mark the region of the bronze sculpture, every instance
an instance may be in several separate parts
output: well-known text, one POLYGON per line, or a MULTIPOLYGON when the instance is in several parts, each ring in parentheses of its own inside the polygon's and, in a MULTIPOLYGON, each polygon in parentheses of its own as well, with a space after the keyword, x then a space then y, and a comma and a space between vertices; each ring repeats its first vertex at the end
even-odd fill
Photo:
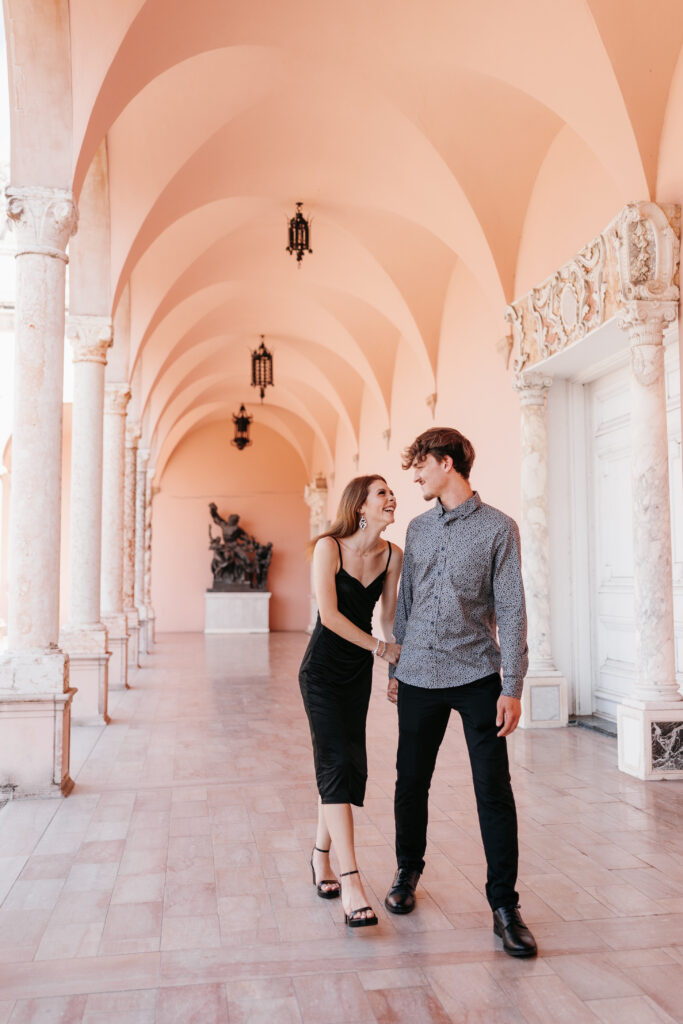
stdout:
POLYGON ((213 554, 211 565, 213 580, 211 591, 223 591, 266 590, 268 571, 272 557, 272 542, 262 545, 239 525, 239 515, 231 513, 226 520, 219 514, 216 504, 212 502, 209 505, 212 520, 221 530, 221 536, 214 536, 209 523, 209 548, 213 554))

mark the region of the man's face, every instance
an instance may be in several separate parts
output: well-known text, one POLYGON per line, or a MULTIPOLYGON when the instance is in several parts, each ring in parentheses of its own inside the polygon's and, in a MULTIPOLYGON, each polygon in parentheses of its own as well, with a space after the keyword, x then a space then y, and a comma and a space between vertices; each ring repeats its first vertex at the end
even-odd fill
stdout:
POLYGON ((415 461, 412 466, 414 473, 413 481, 420 486, 423 498, 428 501, 440 496, 447 479, 447 468, 445 462, 439 462, 433 455, 429 454, 423 459, 415 461))

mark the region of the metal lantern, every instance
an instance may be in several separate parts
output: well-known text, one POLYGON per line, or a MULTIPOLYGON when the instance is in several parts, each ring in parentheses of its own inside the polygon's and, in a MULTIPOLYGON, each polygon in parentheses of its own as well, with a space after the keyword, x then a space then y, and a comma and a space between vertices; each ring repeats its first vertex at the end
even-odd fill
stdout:
POLYGON ((230 444, 235 446, 241 451, 246 447, 253 443, 249 437, 249 427, 252 421, 253 417, 248 415, 244 404, 241 404, 238 414, 233 414, 233 421, 235 425, 235 435, 230 444))
POLYGON ((252 387, 259 388, 261 400, 263 400, 265 393, 267 387, 274 385, 273 374, 273 356, 266 348, 264 342, 264 336, 261 334, 261 343, 258 349, 251 352, 252 368, 252 387))
POLYGON ((302 202, 296 202, 297 211, 294 217, 289 220, 289 244, 286 251, 291 254, 296 252, 297 263, 300 264, 303 258, 304 252, 313 253, 309 246, 310 236, 310 230, 309 223, 301 212, 302 202))

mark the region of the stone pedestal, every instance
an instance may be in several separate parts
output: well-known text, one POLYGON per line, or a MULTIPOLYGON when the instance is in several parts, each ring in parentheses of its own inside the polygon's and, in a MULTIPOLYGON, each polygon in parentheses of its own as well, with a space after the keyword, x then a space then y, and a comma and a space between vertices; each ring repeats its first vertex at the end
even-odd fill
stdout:
POLYGON ((0 656, 0 794, 3 798, 22 797, 52 797, 68 794, 74 786, 69 774, 71 706, 76 690, 68 687, 68 658, 60 651, 45 653, 13 652, 0 656))
POLYGON ((65 651, 69 653, 69 681, 78 693, 72 708, 71 719, 74 725, 108 724, 110 720, 108 713, 108 668, 110 656, 108 645, 107 631, 101 622, 91 626, 75 627, 65 627, 60 634, 60 643, 65 651))
POLYGON ((620 770, 643 780, 666 779, 680 779, 683 775, 683 706, 681 701, 657 702, 653 705, 630 697, 618 706, 617 718, 618 734, 618 765, 620 770))
POLYGON ((269 633, 269 605, 271 593, 262 591, 218 592, 206 591, 205 596, 205 634, 263 633, 269 633))
POLYGON ((522 700, 522 714, 519 725, 523 728, 546 728, 566 726, 568 722, 568 705, 567 682, 564 676, 558 672, 540 672, 532 669, 525 678, 522 700))
POLYGON ((128 639, 126 614, 122 612, 117 614, 107 615, 102 614, 102 620, 108 634, 108 648, 110 655, 108 670, 108 690, 124 689, 128 688, 128 639))

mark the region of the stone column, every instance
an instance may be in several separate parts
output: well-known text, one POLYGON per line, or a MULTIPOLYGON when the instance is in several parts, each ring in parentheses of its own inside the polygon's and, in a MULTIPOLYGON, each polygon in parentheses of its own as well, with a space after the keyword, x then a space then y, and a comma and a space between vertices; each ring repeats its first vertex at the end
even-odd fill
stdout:
POLYGON ((58 647, 63 381, 66 246, 77 225, 77 211, 70 191, 39 187, 7 188, 8 216, 17 233, 14 399, 8 590, 8 651, 0 657, 0 792, 16 796, 43 796, 68 792, 73 784, 68 773, 71 704, 74 691, 69 687, 68 659, 58 647))
POLYGON ((636 677, 631 698, 622 702, 618 709, 619 768, 641 778, 682 777, 683 773, 683 704, 676 680, 668 448, 663 336, 666 325, 677 317, 676 303, 653 301, 631 301, 620 318, 619 325, 628 333, 630 345, 631 379, 631 442, 635 636, 636 644, 636 677))
POLYGON ((513 386, 519 392, 521 401, 521 439, 522 455, 521 494, 522 504, 520 528, 522 548, 522 564, 528 621, 529 669, 523 690, 521 728, 533 728, 566 726, 568 718, 567 681, 556 669, 553 658, 551 638, 550 585, 550 550, 548 526, 548 448, 547 393, 553 379, 539 372, 528 371, 516 375, 513 386))
POLYGON ((112 383, 105 386, 103 455, 102 516, 102 567, 101 590, 102 619, 108 631, 111 656, 109 668, 109 689, 127 688, 127 655, 128 639, 126 615, 123 606, 124 477, 125 469, 125 430, 126 408, 131 395, 127 383, 112 383))
POLYGON ((148 654, 147 639, 147 617, 145 599, 145 548, 147 471, 149 460, 149 450, 139 448, 137 453, 135 507, 135 559, 134 602, 138 613, 139 629, 139 654, 148 654))
MULTIPOLYGON (((315 538, 325 530, 327 523, 327 506, 328 490, 326 478, 323 474, 318 474, 313 482, 305 488, 305 500, 310 510, 310 539, 315 538)), ((313 568, 311 564, 310 583, 310 618, 307 631, 311 634, 315 627, 318 611, 314 585, 313 568)))
POLYGON ((139 641, 140 623, 134 595, 135 575, 136 496, 138 444, 141 436, 139 425, 130 423, 126 429, 125 450, 124 511, 123 574, 124 611, 126 615, 128 636, 128 669, 135 669, 139 667, 139 641))
POLYGON ((155 615, 152 603, 151 589, 152 571, 152 503, 156 490, 153 485, 153 480, 156 468, 152 466, 147 469, 145 485, 145 537, 144 542, 145 546, 144 553, 144 600, 146 611, 146 620, 147 624, 146 635, 147 652, 151 652, 155 641, 155 615))
POLYGON ((60 646, 69 655, 71 681, 77 686, 78 692, 73 704, 72 716, 74 723, 91 724, 108 722, 108 663, 107 632, 100 618, 100 592, 102 489, 102 459, 104 376, 108 348, 113 344, 112 323, 108 317, 93 315, 70 316, 67 331, 72 343, 74 371, 71 464, 70 529, 70 583, 68 624, 60 634, 60 646))

